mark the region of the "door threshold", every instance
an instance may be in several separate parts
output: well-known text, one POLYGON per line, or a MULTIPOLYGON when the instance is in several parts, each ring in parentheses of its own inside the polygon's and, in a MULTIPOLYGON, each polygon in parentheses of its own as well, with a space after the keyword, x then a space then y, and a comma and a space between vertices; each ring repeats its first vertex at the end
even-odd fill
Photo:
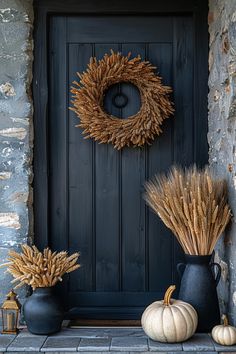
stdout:
POLYGON ((139 320, 114 320, 88 319, 78 319, 74 320, 71 320, 68 325, 69 329, 70 328, 92 327, 109 328, 114 327, 118 328, 131 327, 141 327, 141 321, 139 320))

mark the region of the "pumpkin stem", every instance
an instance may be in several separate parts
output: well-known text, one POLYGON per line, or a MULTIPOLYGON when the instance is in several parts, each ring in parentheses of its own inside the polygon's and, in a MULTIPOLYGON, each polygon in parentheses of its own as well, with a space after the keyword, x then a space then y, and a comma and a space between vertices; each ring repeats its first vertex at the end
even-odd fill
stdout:
POLYGON ((222 316, 223 324, 224 326, 228 326, 229 324, 227 316, 225 314, 223 315, 222 316))
POLYGON ((173 293, 176 288, 176 286, 175 285, 171 285, 166 291, 164 297, 163 303, 165 306, 169 306, 170 305, 170 301, 172 293, 173 293))

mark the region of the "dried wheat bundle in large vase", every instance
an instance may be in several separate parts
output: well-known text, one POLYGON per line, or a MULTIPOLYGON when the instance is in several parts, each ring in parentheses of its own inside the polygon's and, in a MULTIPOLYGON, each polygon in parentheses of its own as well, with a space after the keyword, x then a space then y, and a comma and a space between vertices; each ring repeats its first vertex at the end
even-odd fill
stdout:
POLYGON ((78 116, 81 122, 76 127, 81 127, 86 138, 91 138, 102 143, 112 143, 116 149, 120 149, 126 146, 142 146, 146 143, 150 144, 153 139, 162 132, 161 127, 163 120, 170 116, 174 112, 173 107, 168 95, 172 91, 170 87, 162 85, 160 77, 155 74, 153 66, 147 61, 142 61, 140 56, 130 59, 130 54, 127 56, 123 56, 119 53, 114 53, 112 50, 110 55, 106 55, 99 61, 95 58, 91 58, 87 70, 81 74, 77 73, 80 79, 79 83, 75 81, 73 83, 75 86, 70 89, 73 94, 72 104, 75 107, 71 108, 78 116), (120 119, 107 113, 103 108, 103 102, 105 93, 109 86, 113 85, 120 82, 129 82, 137 86, 140 92, 141 100, 141 107, 138 113, 126 119, 120 119))
POLYGON ((13 250, 9 251, 8 263, 0 265, 8 267, 7 271, 15 278, 12 283, 18 282, 19 284, 15 286, 15 289, 25 284, 30 285, 34 289, 38 287, 50 287, 55 285, 58 281, 62 281, 62 277, 65 273, 69 273, 79 268, 81 266, 76 262, 78 261, 79 253, 75 253, 69 256, 66 251, 58 252, 52 252, 48 247, 41 252, 34 246, 22 245, 22 253, 18 253, 13 250))
POLYGON ((152 180, 146 183, 146 189, 145 198, 147 203, 162 220, 168 228, 172 230, 185 252, 192 255, 209 255, 212 253, 216 243, 231 218, 231 212, 227 200, 227 191, 226 182, 221 179, 215 179, 207 167, 202 170, 198 170, 195 166, 184 170, 180 168, 173 168, 168 175, 155 176, 152 180))

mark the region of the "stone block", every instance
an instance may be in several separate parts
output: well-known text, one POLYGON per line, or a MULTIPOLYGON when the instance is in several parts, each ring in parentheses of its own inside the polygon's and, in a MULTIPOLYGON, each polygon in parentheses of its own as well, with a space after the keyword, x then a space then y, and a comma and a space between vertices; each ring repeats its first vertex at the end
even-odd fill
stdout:
MULTIPOLYGON (((12 351, 7 351, 7 354, 25 354, 25 351, 18 351, 16 352, 14 351, 10 352, 12 351)), ((29 353, 34 354, 39 354, 39 352, 37 351, 32 351, 29 353)))
POLYGON ((152 339, 148 339, 149 350, 152 352, 181 352, 182 350, 182 344, 180 343, 163 343, 151 340, 152 339))
MULTIPOLYGON (((137 351, 131 351, 129 352, 127 353, 129 354, 137 354, 137 351)), ((138 351, 139 354, 147 354, 148 352, 149 351, 140 352, 138 351)), ((162 353, 158 352, 158 354, 165 354, 167 353, 162 353)), ((115 352, 109 352, 113 354, 115 352)), ((123 354, 123 352, 121 353, 123 354)))
POLYGON ((38 335, 33 334, 30 332, 29 332, 27 328, 25 328, 21 330, 20 331, 17 337, 17 338, 26 337, 38 337, 38 335))
MULTIPOLYGON (((193 353, 194 352, 194 354, 201 354, 203 353, 203 351, 185 351, 181 353, 184 354, 193 354, 193 353)), ((207 354, 219 354, 215 351, 207 351, 207 354)))
POLYGON ((123 327, 125 328, 108 328, 102 329, 106 336, 109 337, 134 337, 143 338, 147 338, 147 337, 142 328, 127 328, 123 327))
POLYGON ((22 1, 14 0, 1 0, 0 18, 0 22, 6 23, 17 22, 25 22, 27 23, 32 21, 33 19, 33 13, 32 0, 26 0, 22 1))
POLYGON ((215 349, 213 341, 209 335, 207 334, 201 333, 197 333, 191 338, 187 341, 182 344, 183 346, 183 350, 187 352, 194 351, 214 351, 215 349))
POLYGON ((77 351, 80 341, 80 338, 78 337, 63 337, 57 336, 59 337, 48 337, 43 346, 41 349, 41 351, 46 352, 51 351, 49 352, 56 351, 60 351, 66 352, 77 351))
POLYGON ((82 338, 103 338, 122 337, 134 337, 147 338, 147 337, 142 329, 143 328, 63 328, 62 331, 52 336, 78 336, 82 338))
POLYGON ((32 335, 32 336, 23 337, 17 336, 11 343, 8 348, 8 351, 15 352, 25 352, 40 351, 40 350, 44 343, 47 337, 45 336, 36 335, 32 335))
POLYGON ((140 351, 138 352, 148 351, 148 343, 146 338, 132 337, 113 337, 111 343, 111 351, 140 351))
MULTIPOLYGON (((58 351, 53 351, 55 350, 50 351, 46 351, 46 352, 41 351, 40 354, 46 353, 47 354, 70 354, 73 352, 69 351, 60 351, 58 348, 58 351)), ((16 354, 18 353, 13 353, 16 354)), ((96 354, 98 354, 97 352, 96 354)))
MULTIPOLYGON (((149 353, 155 354, 153 353, 159 354, 193 354, 193 351, 188 351, 190 352, 184 351, 169 351, 163 352, 165 351, 157 351, 159 350, 150 352, 149 353)), ((194 354, 202 354, 202 351, 194 351, 194 354)), ((206 353, 208 354, 217 354, 217 352, 213 351, 209 352, 206 353)))
MULTIPOLYGON (((71 351, 62 351, 58 349, 58 351, 55 350, 54 352, 54 350, 50 351, 50 350, 45 352, 44 353, 43 348, 40 353, 41 354, 45 353, 48 354, 70 354, 73 352, 71 351)), ((97 351, 96 354, 99 354, 97 351)), ((16 354, 18 353, 13 353, 16 354)), ((107 354, 107 352, 105 353, 107 354)))
POLYGON ((28 39, 30 35, 31 27, 32 26, 28 23, 23 24, 22 22, 1 22, 0 20, 0 40, 1 44, 0 55, 3 56, 3 55, 7 56, 7 55, 11 56, 15 54, 16 55, 21 55, 22 51, 26 51, 27 49, 31 47, 31 43, 28 39), (17 36, 14 34, 17 33, 17 36))
POLYGON ((228 352, 226 353, 231 352, 236 353, 236 345, 232 346, 223 346, 214 342, 215 351, 220 352, 228 352))
POLYGON ((85 338, 81 339, 78 349, 78 351, 89 351, 93 352, 109 351, 111 342, 111 339, 105 338, 85 338))
MULTIPOLYGON (((116 354, 120 354, 120 352, 116 352, 104 351, 84 351, 80 353, 87 354, 111 354, 109 353, 116 354)), ((122 352, 122 354, 131 354, 128 352, 122 352)))
POLYGON ((0 352, 5 352, 12 341, 14 340, 15 336, 16 335, 8 335, 4 334, 6 335, 0 335, 0 352))
POLYGON ((15 56, 10 56, 2 55, 0 54, 1 63, 0 70, 0 84, 4 84, 2 83, 7 82, 13 83, 14 82, 18 82, 22 79, 22 84, 28 80, 30 78, 29 73, 29 68, 31 67, 31 63, 27 54, 23 54, 19 57, 15 56))
MULTIPOLYGON (((185 351, 181 353, 184 354, 193 354, 193 353, 194 352, 194 354, 201 354, 203 353, 203 351, 185 351)), ((207 354, 219 354, 215 351, 207 351, 207 354)))
POLYGON ((59 332, 51 336, 52 337, 70 337, 90 338, 108 338, 108 336, 105 330, 106 329, 96 328, 67 328, 63 329, 59 332))

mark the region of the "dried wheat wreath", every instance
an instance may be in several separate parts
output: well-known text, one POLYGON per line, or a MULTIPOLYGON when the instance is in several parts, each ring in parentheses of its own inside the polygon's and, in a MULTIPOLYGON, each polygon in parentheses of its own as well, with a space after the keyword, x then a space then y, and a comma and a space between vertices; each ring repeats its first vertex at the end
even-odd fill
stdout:
POLYGON ((72 83, 77 86, 70 89, 73 94, 72 103, 74 107, 72 109, 78 116, 81 122, 75 127, 81 127, 86 138, 93 138, 101 143, 112 143, 116 149, 120 149, 126 146, 142 146, 146 143, 150 144, 153 139, 162 132, 161 127, 163 120, 173 113, 174 109, 168 95, 172 91, 170 87, 161 85, 161 77, 155 75, 154 71, 155 67, 151 65, 148 61, 141 61, 140 55, 130 60, 130 52, 128 56, 123 56, 119 53, 114 53, 112 50, 110 55, 106 54, 100 61, 92 57, 88 66, 87 71, 81 74, 77 73, 80 79, 79 83, 75 81, 72 83), (105 112, 103 108, 103 101, 105 93, 108 87, 119 82, 129 82, 137 86, 140 92, 141 106, 138 113, 125 119, 120 119, 105 112))

